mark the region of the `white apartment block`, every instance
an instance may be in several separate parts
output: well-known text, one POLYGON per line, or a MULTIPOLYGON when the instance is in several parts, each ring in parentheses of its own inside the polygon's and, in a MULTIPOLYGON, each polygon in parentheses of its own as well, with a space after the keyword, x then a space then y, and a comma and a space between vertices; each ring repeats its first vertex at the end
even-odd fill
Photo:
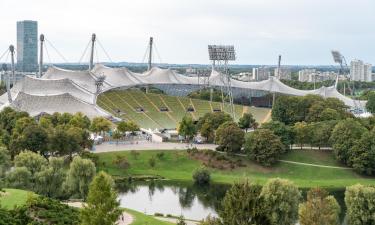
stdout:
POLYGON ((319 82, 329 80, 335 80, 337 76, 337 73, 328 71, 325 72, 317 71, 314 69, 304 69, 300 71, 299 72, 298 80, 302 82, 319 82))
POLYGON ((257 68, 253 68, 252 72, 253 80, 258 81, 265 80, 269 79, 270 75, 270 69, 267 67, 261 67, 257 68))
POLYGON ((350 66, 350 76, 351 80, 360 81, 370 82, 373 81, 372 72, 372 65, 367 63, 365 63, 361 60, 352 60, 350 66))
POLYGON ((279 73, 279 68, 275 68, 274 72, 274 76, 279 79, 290 80, 291 80, 291 70, 287 68, 283 68, 281 67, 279 73))

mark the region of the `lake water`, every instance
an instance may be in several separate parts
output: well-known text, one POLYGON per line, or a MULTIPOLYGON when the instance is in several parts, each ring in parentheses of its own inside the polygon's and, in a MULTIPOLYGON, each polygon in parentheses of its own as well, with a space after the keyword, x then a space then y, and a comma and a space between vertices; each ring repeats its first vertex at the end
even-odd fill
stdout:
MULTIPOLYGON (((201 220, 205 218, 209 215, 216 216, 222 200, 226 191, 231 186, 225 185, 212 185, 208 187, 198 187, 191 184, 167 183, 158 181, 147 183, 141 183, 128 185, 120 190, 119 197, 121 206, 127 208, 148 214, 161 213, 165 215, 170 214, 174 216, 178 216, 182 215, 186 218, 196 220, 201 220)), ((344 190, 330 190, 330 193, 335 196, 342 209, 341 218, 345 216, 344 194, 344 190)), ((302 190, 304 197, 306 192, 307 191, 302 190)))

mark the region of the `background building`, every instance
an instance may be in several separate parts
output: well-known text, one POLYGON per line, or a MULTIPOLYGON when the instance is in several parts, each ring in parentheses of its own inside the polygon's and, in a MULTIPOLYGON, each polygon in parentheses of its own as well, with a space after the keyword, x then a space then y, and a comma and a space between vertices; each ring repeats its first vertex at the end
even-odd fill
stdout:
POLYGON ((326 71, 327 72, 316 71, 316 69, 304 69, 300 71, 299 72, 298 80, 302 82, 320 82, 328 80, 335 80, 338 74, 334 72, 326 71))
POLYGON ((267 67, 261 67, 257 68, 253 68, 252 72, 253 80, 257 81, 266 80, 269 78, 270 74, 270 69, 267 67))
POLYGON ((18 21, 17 24, 17 70, 23 72, 36 72, 38 65, 38 28, 37 21, 23 20, 25 21, 18 21))
POLYGON ((274 76, 278 78, 278 79, 291 80, 291 71, 290 69, 281 67, 279 73, 279 68, 275 68, 274 72, 274 76))
POLYGON ((361 60, 352 60, 350 66, 350 77, 352 80, 359 81, 364 81, 369 82, 373 81, 372 72, 372 65, 367 63, 365 63, 361 60))

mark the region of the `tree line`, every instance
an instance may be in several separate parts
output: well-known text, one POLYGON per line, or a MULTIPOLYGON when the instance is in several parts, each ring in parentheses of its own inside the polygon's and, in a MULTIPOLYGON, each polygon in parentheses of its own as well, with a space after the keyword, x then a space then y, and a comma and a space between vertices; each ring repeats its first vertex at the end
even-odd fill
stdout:
MULTIPOLYGON (((319 188, 314 188, 308 191, 306 200, 303 200, 301 193, 293 183, 287 180, 278 178, 274 179, 270 179, 264 186, 260 186, 247 180, 233 184, 231 188, 227 191, 221 205, 217 218, 209 216, 200 225, 224 225, 228 224, 235 225, 294 225, 298 222, 302 225, 337 225, 341 224, 340 219, 341 208, 334 196, 330 195, 326 190, 319 188)), ((358 185, 347 187, 345 193, 346 217, 348 224, 355 225, 374 224, 375 220, 373 216, 375 212, 373 205, 375 198, 375 188, 371 186, 358 185)))

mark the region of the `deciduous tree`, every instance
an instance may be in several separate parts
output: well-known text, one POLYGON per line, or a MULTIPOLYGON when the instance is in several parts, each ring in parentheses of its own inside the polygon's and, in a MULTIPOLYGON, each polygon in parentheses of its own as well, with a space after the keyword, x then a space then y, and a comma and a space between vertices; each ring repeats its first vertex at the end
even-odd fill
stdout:
POLYGON ((241 151, 242 146, 244 142, 244 132, 240 129, 236 123, 232 122, 227 122, 221 125, 220 125, 216 132, 215 142, 219 145, 217 149, 221 151, 224 151, 228 153, 237 153, 241 151))
POLYGON ((278 136, 277 136, 271 131, 267 129, 258 129, 250 134, 246 139, 244 146, 245 150, 250 159, 255 161, 265 166, 269 166, 276 162, 285 151, 285 147, 278 136))
POLYGON ((358 184, 346 188, 345 195, 345 202, 347 209, 347 214, 348 224, 353 225, 371 225, 375 224, 375 209, 374 205, 375 201, 375 187, 369 186, 365 186, 358 184))

